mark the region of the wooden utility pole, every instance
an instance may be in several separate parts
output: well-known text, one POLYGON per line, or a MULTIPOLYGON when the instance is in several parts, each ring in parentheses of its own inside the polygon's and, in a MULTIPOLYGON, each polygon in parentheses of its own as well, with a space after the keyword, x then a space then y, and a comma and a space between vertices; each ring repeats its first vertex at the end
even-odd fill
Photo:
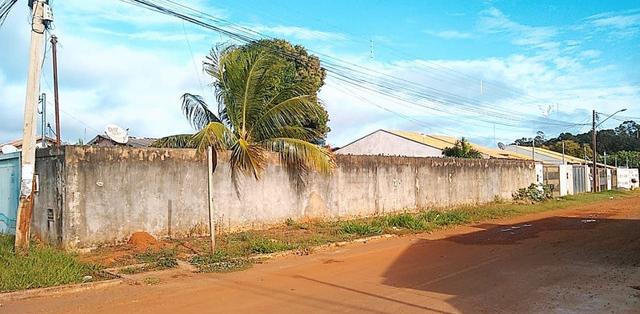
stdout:
POLYGON ((59 102, 58 85, 58 81, 57 50, 57 37, 53 34, 51 38, 52 50, 53 76, 54 92, 55 117, 55 128, 56 142, 56 146, 60 146, 61 144, 60 124, 59 111, 59 102))
POLYGON ((598 183, 597 176, 598 178, 597 167, 597 163, 596 134, 596 126, 597 114, 595 110, 593 110, 592 115, 592 147, 593 153, 592 168, 592 192, 597 192, 598 190, 597 181, 598 183))
POLYGON ((37 114, 36 116, 39 87, 39 81, 41 73, 41 64, 43 56, 43 49, 45 26, 44 15, 46 3, 44 0, 33 0, 32 7, 31 43, 29 57, 29 66, 26 90, 22 148, 21 157, 21 176, 20 197, 17 215, 16 228, 15 245, 16 253, 23 254, 27 254, 29 245, 30 227, 33 209, 34 172, 35 166, 35 157, 37 114))

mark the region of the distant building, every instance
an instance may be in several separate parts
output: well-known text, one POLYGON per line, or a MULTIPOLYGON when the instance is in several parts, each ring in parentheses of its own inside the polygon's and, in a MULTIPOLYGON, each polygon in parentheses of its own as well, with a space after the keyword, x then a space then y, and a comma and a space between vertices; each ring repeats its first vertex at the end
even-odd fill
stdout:
POLYGON ((509 145, 505 147, 505 150, 527 156, 528 159, 535 159, 536 161, 540 161, 546 164, 558 165, 565 164, 590 164, 591 162, 585 159, 580 158, 557 152, 542 148, 537 147, 534 149, 528 146, 509 145))
MULTIPOLYGON (((36 140, 36 147, 39 148, 47 147, 52 146, 56 144, 56 140, 52 138, 48 137, 44 137, 44 142, 42 137, 38 137, 36 140)), ((23 143, 22 139, 18 139, 5 143, 0 144, 0 147, 7 146, 12 146, 16 147, 19 151, 21 151, 23 144, 23 143)))
MULTIPOLYGON (((459 138, 439 135, 429 135, 408 131, 381 130, 381 129, 367 135, 341 147, 334 152, 338 154, 367 155, 401 156, 414 157, 443 157, 442 153, 445 148, 454 146, 459 138)), ((476 144, 470 143, 474 149, 480 152, 483 158, 516 159, 521 159, 525 160, 530 158, 524 155, 504 150, 490 148, 476 144)))
POLYGON ((87 145, 92 145, 104 147, 109 147, 120 146, 141 148, 148 147, 155 141, 157 140, 156 138, 134 137, 130 136, 126 144, 123 144, 116 142, 105 135, 98 135, 88 142, 87 145))

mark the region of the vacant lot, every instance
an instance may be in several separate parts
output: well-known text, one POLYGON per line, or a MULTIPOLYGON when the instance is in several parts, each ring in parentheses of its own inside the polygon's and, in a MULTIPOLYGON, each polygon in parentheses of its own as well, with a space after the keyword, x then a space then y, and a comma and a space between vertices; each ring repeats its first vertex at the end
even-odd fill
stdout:
POLYGON ((640 196, 628 198, 616 198, 573 207, 434 232, 342 246, 305 256, 291 256, 273 259, 246 271, 223 274, 198 274, 176 270, 155 274, 141 285, 127 285, 52 298, 43 298, 6 303, 0 310, 15 313, 61 312, 68 313, 93 312, 144 312, 148 313, 193 312, 361 312, 385 313, 414 312, 454 313, 459 312, 496 312, 631 313, 640 312, 640 196))

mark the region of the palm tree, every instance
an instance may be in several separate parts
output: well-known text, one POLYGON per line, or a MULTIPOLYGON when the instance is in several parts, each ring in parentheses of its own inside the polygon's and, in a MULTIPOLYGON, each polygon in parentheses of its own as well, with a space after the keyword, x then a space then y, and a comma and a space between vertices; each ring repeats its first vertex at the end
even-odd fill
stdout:
POLYGON ((241 46, 223 45, 213 49, 204 64, 205 72, 213 78, 213 86, 218 105, 216 115, 200 96, 187 93, 182 96, 182 111, 195 129, 199 130, 195 135, 185 134, 172 136, 160 139, 152 145, 156 147, 192 147, 202 151, 210 146, 218 150, 230 150, 230 162, 232 177, 235 184, 239 173, 251 175, 258 180, 266 165, 268 152, 276 153, 285 167, 299 178, 312 169, 328 174, 336 166, 330 150, 308 142, 318 137, 317 130, 303 126, 305 122, 322 114, 323 109, 316 96, 304 93, 310 89, 305 86, 286 84, 278 84, 284 80, 281 70, 284 65, 282 60, 265 50, 245 49, 241 46))
POLYGON ((475 149, 473 147, 463 136, 460 141, 458 139, 453 147, 448 147, 444 148, 442 154, 447 157, 466 158, 477 159, 482 158, 481 153, 475 149))

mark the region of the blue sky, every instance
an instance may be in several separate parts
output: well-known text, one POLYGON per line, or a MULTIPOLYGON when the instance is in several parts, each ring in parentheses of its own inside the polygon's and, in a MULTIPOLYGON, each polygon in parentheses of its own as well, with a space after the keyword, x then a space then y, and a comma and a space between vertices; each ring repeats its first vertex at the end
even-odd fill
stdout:
MULTIPOLYGON (((329 143, 338 146, 379 128, 400 129, 467 137, 488 145, 534 134, 539 129, 552 136, 562 131, 587 131, 588 126, 557 125, 556 121, 587 123, 592 109, 605 112, 628 108, 622 117, 640 117, 640 24, 640 3, 636 1, 266 1, 218 1, 190 0, 183 3, 237 25, 303 45, 323 58, 335 58, 370 70, 370 81, 385 82, 390 77, 401 78, 445 97, 436 101, 413 98, 397 91, 403 101, 341 84, 330 74, 320 94, 331 115, 329 143), (450 99, 464 99, 463 105, 450 99)), ((203 94, 213 103, 208 79, 201 71, 201 63, 211 46, 230 38, 114 0, 96 2, 89 5, 80 0, 52 1, 56 33, 60 42, 60 67, 63 138, 74 143, 79 138, 90 139, 110 122, 130 128, 131 135, 155 137, 191 131, 180 112, 179 96, 185 92, 203 94)), ((29 33, 26 1, 19 1, 0 32, 0 49, 3 55, 0 65, 0 142, 19 137, 21 131, 29 33)), ((46 57, 41 89, 52 99, 49 52, 46 57)), ((619 121, 613 119, 604 126, 614 127, 619 121)))

